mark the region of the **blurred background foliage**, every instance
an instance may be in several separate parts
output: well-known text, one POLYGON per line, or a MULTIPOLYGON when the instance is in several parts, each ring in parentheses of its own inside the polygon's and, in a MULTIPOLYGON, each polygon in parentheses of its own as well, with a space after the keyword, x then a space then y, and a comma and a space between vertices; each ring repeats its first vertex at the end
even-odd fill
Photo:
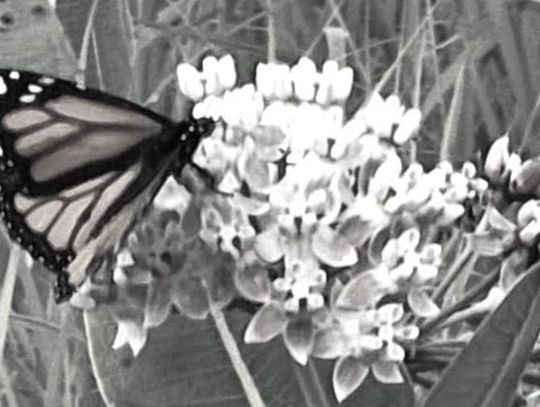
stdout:
MULTIPOLYGON (((445 158, 455 162, 477 158, 495 138, 508 131, 514 148, 529 156, 540 154, 540 102, 540 2, 533 0, 142 0, 56 0, 56 10, 45 0, 2 0, 0 4, 0 67, 32 70, 77 80, 138 102, 152 109, 176 119, 184 117, 189 106, 176 89, 175 66, 184 60, 197 64, 206 53, 233 54, 236 58, 240 83, 251 82, 257 61, 272 60, 293 63, 301 56, 308 56, 320 64, 330 57, 355 70, 355 85, 347 110, 352 113, 364 100, 366 95, 375 88, 385 94, 398 93, 406 104, 418 107, 423 111, 424 125, 409 156, 430 166, 445 158)), ((3 284, 0 296, 0 406, 101 406, 102 402, 87 353, 87 341, 81 315, 65 306, 56 307, 50 293, 52 278, 11 247, 2 230, 0 250, 0 267, 3 284)))

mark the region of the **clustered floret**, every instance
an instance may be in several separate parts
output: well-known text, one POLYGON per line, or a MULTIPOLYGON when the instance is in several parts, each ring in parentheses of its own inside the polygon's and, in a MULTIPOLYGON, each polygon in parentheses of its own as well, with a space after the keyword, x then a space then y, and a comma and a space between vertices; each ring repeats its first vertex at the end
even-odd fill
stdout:
MULTIPOLYGON (((262 343, 281 335, 292 357, 304 366, 310 357, 336 359, 332 383, 339 402, 358 388, 371 370, 376 379, 387 384, 404 381, 399 364, 405 360, 405 349, 419 339, 419 321, 435 317, 441 312, 432 295, 442 266, 443 232, 461 223, 471 205, 481 206, 491 189, 506 187, 519 194, 538 192, 527 182, 530 172, 540 167, 535 161, 522 163, 517 155, 509 153, 507 136, 496 141, 487 156, 484 178, 470 161, 456 169, 446 161, 429 170, 418 163, 406 163, 403 153, 421 125, 421 112, 416 108, 406 108, 395 94, 385 98, 374 92, 352 116, 346 117, 344 106, 351 91, 353 76, 351 68, 339 66, 336 61, 327 61, 319 72, 312 61, 304 57, 293 67, 276 63, 258 64, 255 83, 236 87, 236 73, 232 56, 205 58, 201 73, 189 64, 178 65, 179 89, 195 102, 194 117, 210 117, 218 122, 213 134, 203 141, 193 160, 213 176, 218 192, 201 189, 191 197, 171 179, 156 200, 154 213, 135 231, 118 259, 114 275, 117 301, 113 304, 119 324, 116 347, 128 342, 136 354, 144 344, 147 329, 163 322, 173 305, 192 318, 205 318, 211 307, 224 308, 236 295, 259 306, 243 335, 246 343, 262 343)), ((481 255, 497 255, 511 247, 535 245, 540 231, 540 200, 530 199, 510 220, 491 205, 470 238, 481 255)), ((80 290, 84 293, 96 292, 96 283, 89 283, 80 290)))

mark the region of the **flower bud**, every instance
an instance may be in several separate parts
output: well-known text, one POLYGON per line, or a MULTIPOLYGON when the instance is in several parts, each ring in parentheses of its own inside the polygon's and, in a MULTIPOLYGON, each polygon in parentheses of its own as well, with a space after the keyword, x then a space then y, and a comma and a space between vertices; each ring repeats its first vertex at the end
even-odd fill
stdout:
POLYGON ((202 70, 205 81, 204 87, 206 94, 215 94, 219 92, 218 73, 218 61, 216 57, 212 56, 208 56, 203 59, 202 64, 202 70))
POLYGON ((233 59, 230 54, 224 56, 220 58, 218 62, 217 71, 219 82, 220 87, 224 89, 231 89, 235 85, 237 77, 233 59))
POLYGON ((399 123, 399 125, 393 136, 393 142, 398 145, 402 145, 411 139, 418 129, 420 125, 421 119, 421 114, 420 110, 414 108, 406 111, 399 123))
POLYGON ((177 70, 176 69, 178 83, 180 90, 183 94, 189 98, 194 101, 198 101, 202 99, 204 95, 204 90, 200 76, 199 72, 191 65, 184 63, 178 65, 177 70))
POLYGON ((497 139, 491 146, 487 155, 484 168, 487 176, 493 181, 503 181, 505 174, 509 158, 509 139, 508 134, 497 139))
POLYGON ((517 214, 517 224, 522 227, 526 225, 532 221, 538 220, 540 218, 540 214, 539 201, 530 199, 526 203, 522 205, 517 214))
POLYGON ((291 74, 294 87, 294 92, 297 98, 302 101, 312 101, 315 95, 315 86, 317 78, 317 73, 315 64, 310 58, 302 57, 297 64, 291 68, 291 74))
POLYGON ((536 221, 532 221, 525 226, 519 233, 519 238, 525 245, 530 246, 536 241, 538 236, 540 233, 540 222, 536 221))
POLYGON ((540 158, 535 158, 524 161, 519 168, 511 173, 510 178, 510 183, 509 188, 511 193, 520 194, 533 194, 536 196, 540 196, 540 158))

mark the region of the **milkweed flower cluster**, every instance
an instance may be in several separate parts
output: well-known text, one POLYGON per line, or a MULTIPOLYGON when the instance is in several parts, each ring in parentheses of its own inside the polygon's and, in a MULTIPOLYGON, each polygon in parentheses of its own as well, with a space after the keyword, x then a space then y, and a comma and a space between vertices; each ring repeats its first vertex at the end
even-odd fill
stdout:
MULTIPOLYGON (((213 176, 215 192, 188 177, 188 190, 198 192, 176 202, 179 191, 163 192, 156 202, 155 215, 131 234, 122 263, 117 261, 114 276, 116 287, 114 306, 120 326, 115 346, 128 343, 137 351, 144 344, 147 329, 162 323, 172 305, 191 318, 204 318, 211 308, 225 308, 236 295, 258 306, 243 335, 246 343, 263 343, 281 335, 292 358, 304 366, 310 357, 336 360, 333 373, 333 384, 337 400, 342 401, 361 385, 370 372, 382 383, 398 383, 404 380, 400 366, 408 349, 420 336, 418 321, 434 317, 441 311, 431 296, 442 265, 442 236, 445 230, 466 221, 467 211, 484 200, 490 183, 506 184, 521 192, 526 189, 520 171, 532 171, 533 165, 522 163, 509 153, 506 140, 495 142, 486 162, 487 181, 478 175, 479 171, 470 161, 455 169, 446 161, 428 170, 418 163, 407 163, 403 153, 420 128, 421 116, 419 109, 405 107, 396 95, 371 94, 360 108, 347 117, 344 107, 352 88, 353 70, 328 60, 319 71, 313 62, 305 57, 292 67, 276 63, 258 64, 255 84, 237 85, 233 58, 205 58, 201 72, 184 63, 177 68, 179 89, 195 102, 194 117, 211 117, 218 123, 212 135, 202 141, 193 161, 213 176)), ((493 207, 485 211, 484 224, 492 225, 475 231, 475 244, 480 249, 497 240, 500 253, 513 242, 503 241, 501 229, 515 231, 523 242, 532 244, 540 230, 540 201, 531 201, 510 221, 493 207)))
MULTIPOLYGON (((194 159, 197 164, 211 172, 223 197, 221 209, 203 203, 201 237, 216 249, 230 254, 236 261, 235 285, 239 295, 261 305, 245 331, 244 340, 249 343, 266 342, 281 334, 292 358, 305 365, 310 357, 337 359, 333 377, 336 396, 341 401, 354 391, 372 371, 378 381, 396 383, 404 380, 399 367, 405 356, 405 348, 419 336, 419 329, 408 315, 424 318, 436 316, 440 308, 429 298, 441 264, 441 246, 433 240, 434 228, 444 228, 458 221, 465 211, 467 203, 479 198, 487 190, 487 182, 477 176, 475 166, 469 162, 457 171, 447 162, 427 171, 418 163, 406 165, 400 154, 418 130, 421 120, 420 110, 405 107, 395 94, 385 98, 376 93, 347 120, 344 108, 352 87, 352 69, 339 67, 335 61, 327 61, 319 72, 311 60, 303 57, 293 68, 282 64, 258 64, 255 83, 237 87, 226 81, 204 95, 185 93, 197 102, 193 112, 197 117, 209 116, 220 123, 211 138, 204 140, 194 159)), ((229 63, 223 76, 229 78, 232 60, 225 57, 212 65, 229 63)), ((179 76, 180 89, 187 89, 183 77, 179 76)), ((194 69, 181 66, 178 71, 194 69)))

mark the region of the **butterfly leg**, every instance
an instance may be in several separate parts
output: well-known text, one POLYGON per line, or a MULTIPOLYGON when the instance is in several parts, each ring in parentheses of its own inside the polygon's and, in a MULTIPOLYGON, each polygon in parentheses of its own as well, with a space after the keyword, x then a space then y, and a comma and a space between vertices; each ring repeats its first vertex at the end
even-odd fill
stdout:
POLYGON ((64 272, 57 273, 57 279, 55 284, 54 291, 55 299, 57 303, 61 303, 67 301, 75 291, 75 288, 69 282, 69 278, 68 274, 64 272))

